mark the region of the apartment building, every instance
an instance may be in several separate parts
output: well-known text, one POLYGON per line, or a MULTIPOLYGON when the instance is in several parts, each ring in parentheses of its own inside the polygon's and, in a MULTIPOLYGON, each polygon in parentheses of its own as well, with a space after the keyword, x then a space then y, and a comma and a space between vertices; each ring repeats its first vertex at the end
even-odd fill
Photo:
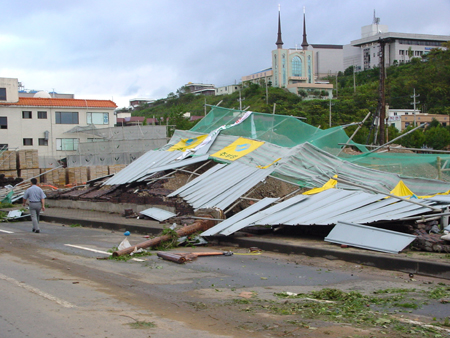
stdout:
POLYGON ((37 92, 31 97, 20 97, 18 89, 18 79, 12 78, 0 78, 0 145, 5 149, 37 149, 40 157, 46 157, 60 159, 77 153, 79 142, 88 142, 101 137, 96 134, 96 129, 101 128, 113 127, 115 123, 114 109, 118 106, 111 100, 95 100, 64 98, 54 98, 46 92, 37 92))

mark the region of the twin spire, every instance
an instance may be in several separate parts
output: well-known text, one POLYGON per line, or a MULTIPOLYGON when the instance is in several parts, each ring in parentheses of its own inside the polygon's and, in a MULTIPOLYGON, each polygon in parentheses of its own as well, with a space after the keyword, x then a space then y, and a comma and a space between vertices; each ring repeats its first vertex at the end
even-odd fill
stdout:
MULTIPOLYGON (((281 22, 280 9, 280 5, 278 5, 278 31, 276 45, 277 45, 277 49, 282 49, 283 44, 281 30, 281 22)), ((307 41, 306 34, 306 22, 305 11, 305 7, 303 7, 303 41, 301 45, 303 49, 303 50, 307 50, 309 45, 307 41)))

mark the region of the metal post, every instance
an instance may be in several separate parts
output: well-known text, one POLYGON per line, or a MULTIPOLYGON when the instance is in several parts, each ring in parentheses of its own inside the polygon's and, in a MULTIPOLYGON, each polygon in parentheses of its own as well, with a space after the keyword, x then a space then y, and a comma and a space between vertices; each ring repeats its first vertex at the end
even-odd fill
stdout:
POLYGON ((418 126, 406 133, 402 135, 401 135, 394 139, 372 150, 367 153, 371 153, 376 151, 381 148, 385 147, 390 144, 399 139, 407 135, 424 126, 425 126, 425 124, 421 124, 423 125, 418 126))
POLYGON ((442 178, 441 162, 441 158, 439 157, 437 157, 437 168, 438 180, 441 180, 442 178))
POLYGON ((340 154, 350 142, 362 126, 367 119, 371 114, 370 111, 359 125, 352 135, 345 144, 336 156, 337 158, 340 154))

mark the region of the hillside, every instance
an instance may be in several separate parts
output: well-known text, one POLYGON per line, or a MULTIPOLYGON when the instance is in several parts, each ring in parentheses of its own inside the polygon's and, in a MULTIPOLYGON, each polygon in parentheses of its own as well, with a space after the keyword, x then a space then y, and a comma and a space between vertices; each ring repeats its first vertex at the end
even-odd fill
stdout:
MULTIPOLYGON (((245 84, 241 92, 242 107, 254 111, 265 113, 271 113, 275 110, 276 114, 297 116, 306 118, 305 122, 314 126, 319 126, 323 129, 329 128, 330 104, 331 106, 331 126, 347 124, 353 122, 361 121, 368 112, 375 112, 378 104, 379 70, 375 69, 355 73, 355 86, 352 66, 344 72, 326 79, 335 85, 334 96, 333 100, 306 99, 291 93, 284 89, 271 87, 267 88, 267 99, 265 86, 253 84, 245 84)), ((445 51, 434 49, 421 59, 414 57, 410 63, 387 67, 386 88, 386 102, 392 108, 404 109, 411 108, 413 91, 420 95, 419 99, 420 103, 419 107, 424 113, 443 114, 450 114, 450 50, 445 51)), ((185 112, 189 112, 193 115, 205 115, 205 105, 217 105, 220 101, 220 106, 239 109, 239 91, 232 94, 212 97, 198 96, 185 92, 181 87, 176 94, 170 93, 167 98, 157 100, 151 107, 147 106, 140 107, 133 112, 134 116, 159 117, 169 118, 169 123, 175 125, 177 129, 189 129, 197 122, 190 122, 182 117, 185 112)), ((369 124, 369 120, 363 129, 359 132, 355 141, 366 144, 369 124)), ((421 142, 428 142, 420 137, 409 145, 422 146, 421 142)), ((390 139, 398 134, 395 128, 389 128, 390 139)), ((351 127, 345 130, 350 133, 355 129, 351 127)), ((439 128, 448 133, 448 128, 434 127, 439 128)), ((210 109, 206 106, 206 112, 210 109)), ((450 133, 448 137, 450 142, 450 133)))

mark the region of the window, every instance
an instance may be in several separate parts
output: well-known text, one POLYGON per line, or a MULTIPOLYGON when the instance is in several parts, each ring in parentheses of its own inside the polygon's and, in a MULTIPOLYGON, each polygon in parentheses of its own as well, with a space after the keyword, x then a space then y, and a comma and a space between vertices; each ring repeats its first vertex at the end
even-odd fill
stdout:
POLYGON ((78 112, 56 112, 55 114, 56 124, 78 124, 78 112))
POLYGON ((97 113, 87 112, 87 124, 108 125, 109 123, 109 114, 107 113, 97 113))
POLYGON ((7 121, 7 117, 0 117, 0 129, 8 129, 7 121))
POLYGON ((78 145, 79 141, 78 139, 74 139, 68 138, 70 139, 56 139, 56 150, 59 151, 73 151, 78 149, 78 145))
POLYGON ((22 118, 25 119, 32 119, 32 112, 30 111, 22 111, 22 118))
POLYGON ((296 56, 292 59, 292 76, 302 77, 302 62, 300 57, 296 56))
POLYGON ((0 150, 8 150, 8 144, 0 144, 0 150))
POLYGON ((48 140, 44 138, 39 138, 38 140, 39 146, 48 146, 48 140))
POLYGON ((47 119, 47 111, 38 111, 38 119, 47 119))
POLYGON ((6 101, 6 88, 0 88, 0 101, 6 101))
POLYGON ((26 146, 32 146, 33 144, 33 139, 31 138, 24 138, 23 141, 23 145, 26 146))
POLYGON ((102 138, 87 138, 87 142, 100 142, 105 140, 102 138))

